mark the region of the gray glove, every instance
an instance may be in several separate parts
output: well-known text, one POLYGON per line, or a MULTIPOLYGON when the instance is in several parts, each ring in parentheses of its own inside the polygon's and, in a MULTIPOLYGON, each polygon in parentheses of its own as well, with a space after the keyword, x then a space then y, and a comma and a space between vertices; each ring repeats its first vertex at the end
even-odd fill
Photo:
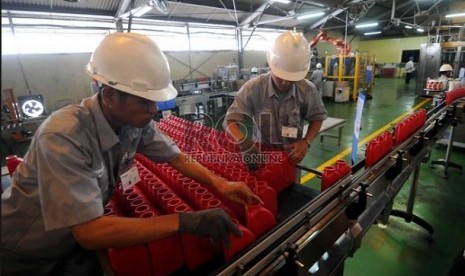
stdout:
POLYGON ((217 244, 221 241, 225 247, 230 248, 231 244, 227 233, 231 233, 238 237, 242 237, 242 233, 236 225, 232 221, 226 212, 220 208, 215 208, 194 212, 183 212, 179 213, 179 233, 187 233, 198 236, 205 237, 210 237, 213 243, 217 244))
POLYGON ((242 154, 243 160, 246 164, 249 169, 249 170, 254 171, 258 170, 259 166, 262 163, 258 161, 260 156, 260 152, 253 141, 249 139, 245 138, 240 144, 239 142, 239 147, 242 154))

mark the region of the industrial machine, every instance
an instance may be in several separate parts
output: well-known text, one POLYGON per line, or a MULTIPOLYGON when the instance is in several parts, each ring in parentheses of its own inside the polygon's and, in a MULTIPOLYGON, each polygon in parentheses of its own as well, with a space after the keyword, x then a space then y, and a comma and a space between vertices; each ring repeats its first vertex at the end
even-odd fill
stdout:
POLYGON ((373 90, 374 68, 375 61, 374 57, 365 53, 351 53, 351 44, 343 39, 339 38, 329 37, 326 31, 321 30, 309 43, 312 48, 320 41, 331 43, 338 49, 338 56, 327 56, 324 61, 326 82, 333 82, 323 87, 323 96, 333 98, 338 102, 343 102, 348 101, 350 97, 355 101, 359 92, 362 91, 367 94, 369 100, 373 90))
POLYGON ((465 28, 459 28, 457 33, 449 32, 448 35, 435 35, 431 35, 428 39, 429 43, 421 44, 420 51, 419 65, 416 71, 416 90, 417 94, 423 97, 433 97, 443 92, 455 87, 456 86, 451 87, 447 84, 443 84, 438 79, 440 66, 446 64, 450 64, 452 68, 452 73, 451 78, 454 79, 458 78, 461 82, 463 79, 463 74, 461 77, 459 72, 464 70, 465 56, 465 28))

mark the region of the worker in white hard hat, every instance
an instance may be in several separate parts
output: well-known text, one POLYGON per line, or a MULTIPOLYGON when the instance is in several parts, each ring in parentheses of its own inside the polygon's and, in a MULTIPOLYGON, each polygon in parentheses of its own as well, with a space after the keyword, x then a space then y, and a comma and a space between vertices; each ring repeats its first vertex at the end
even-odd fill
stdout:
POLYGON ((447 80, 452 77, 453 68, 452 67, 450 64, 442 64, 439 70, 439 75, 440 75, 438 79, 441 80, 447 80))
POLYGON ((442 90, 449 90, 449 80, 451 80, 453 69, 451 65, 449 64, 444 64, 440 66, 439 70, 439 74, 438 81, 441 81, 442 83, 442 87, 441 85, 442 90))
POLYGON ((322 64, 321 63, 317 63, 316 65, 316 69, 312 72, 311 80, 315 85, 317 88, 320 97, 322 97, 323 83, 325 76, 324 72, 322 68, 322 64))
POLYGON ((317 135, 323 122, 327 117, 327 112, 314 84, 305 78, 309 70, 311 53, 308 41, 301 32, 287 31, 277 37, 267 55, 267 59, 271 72, 259 76, 246 82, 236 94, 234 102, 229 108, 222 125, 230 135, 238 142, 246 163, 251 170, 259 169, 260 159, 253 156, 260 156, 260 151, 257 145, 264 144, 284 148, 288 151, 292 162, 296 164, 302 161, 314 139, 317 135), (253 137, 248 136, 238 127, 249 118, 253 120, 253 137), (309 122, 308 132, 303 133, 304 120, 309 122))
POLYGON ((11 184, 2 195, 2 253, 1 265, 2 275, 103 275, 94 250, 143 244, 179 233, 186 233, 209 238, 215 243, 229 244, 228 234, 240 236, 241 232, 232 221, 227 213, 219 208, 185 213, 162 215, 155 218, 135 218, 111 216, 104 216, 104 207, 116 190, 124 190, 139 182, 139 176, 134 160, 136 153, 141 153, 154 162, 169 164, 184 175, 208 186, 229 200, 245 205, 260 200, 243 182, 229 182, 217 176, 182 152, 171 139, 155 126, 152 119, 157 112, 156 101, 172 100, 178 94, 171 84, 169 65, 165 56, 153 40, 143 35, 132 33, 115 33, 105 37, 95 50, 85 71, 98 83, 99 90, 97 94, 83 100, 81 104, 67 106, 53 113, 38 129, 22 162, 16 169, 11 180, 11 184))

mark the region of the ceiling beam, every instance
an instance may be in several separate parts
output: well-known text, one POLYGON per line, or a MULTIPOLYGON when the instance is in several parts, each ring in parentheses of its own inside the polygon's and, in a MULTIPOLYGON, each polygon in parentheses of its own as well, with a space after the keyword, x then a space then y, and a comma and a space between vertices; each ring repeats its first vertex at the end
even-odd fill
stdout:
POLYGON ((127 12, 132 0, 122 0, 120 6, 119 4, 118 10, 115 15, 115 18, 118 18, 123 14, 127 12))
POLYGON ((268 6, 268 1, 267 1, 261 5, 247 17, 241 22, 240 22, 239 26, 243 27, 247 27, 251 25, 251 22, 255 20, 257 18, 262 15, 268 6))

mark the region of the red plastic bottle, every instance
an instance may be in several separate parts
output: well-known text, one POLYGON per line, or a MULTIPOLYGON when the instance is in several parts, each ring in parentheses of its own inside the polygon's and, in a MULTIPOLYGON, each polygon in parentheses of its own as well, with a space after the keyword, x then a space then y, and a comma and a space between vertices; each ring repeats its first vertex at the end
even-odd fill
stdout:
POLYGON ((266 182, 267 181, 255 181, 255 186, 253 190, 255 194, 259 196, 262 200, 264 204, 264 207, 268 209, 274 216, 275 217, 277 217, 278 210, 277 203, 277 196, 275 190, 268 186, 266 182))
MULTIPOLYGON (((181 268, 183 264, 183 260, 181 240, 180 235, 176 234, 147 244, 147 246, 149 253, 149 257, 151 262, 154 275, 168 275, 181 268)), ((158 215, 153 211, 149 211, 141 214, 140 218, 152 218, 158 215)), ((132 274, 135 275, 143 275, 141 274, 132 274)))
POLYGON ((119 276, 146 275, 152 275, 152 266, 150 261, 148 248, 144 245, 135 246, 116 248, 111 248, 107 250, 107 252, 110 264, 114 273, 119 276))
POLYGON ((246 215, 246 224, 247 228, 251 230, 255 235, 256 237, 260 237, 262 235, 267 231, 276 225, 276 219, 271 212, 260 204, 253 204, 248 207, 246 215))
POLYGON ((352 168, 345 162, 346 161, 341 159, 336 161, 336 171, 340 174, 341 178, 351 173, 352 168))
POLYGON ((341 176, 338 172, 335 167, 331 166, 327 166, 323 171, 321 181, 321 191, 324 191, 338 181, 341 177, 341 176))
POLYGON ((17 166, 24 160, 16 155, 10 155, 6 157, 6 163, 7 167, 10 177, 12 176, 17 167, 17 166))
POLYGON ((233 257, 239 252, 254 242, 256 238, 254 234, 247 228, 239 223, 236 219, 232 219, 232 220, 238 227, 242 233, 242 237, 238 237, 234 235, 230 234, 229 235, 229 239, 231 243, 231 247, 229 248, 223 248, 223 252, 225 260, 227 261, 231 259, 233 257))

